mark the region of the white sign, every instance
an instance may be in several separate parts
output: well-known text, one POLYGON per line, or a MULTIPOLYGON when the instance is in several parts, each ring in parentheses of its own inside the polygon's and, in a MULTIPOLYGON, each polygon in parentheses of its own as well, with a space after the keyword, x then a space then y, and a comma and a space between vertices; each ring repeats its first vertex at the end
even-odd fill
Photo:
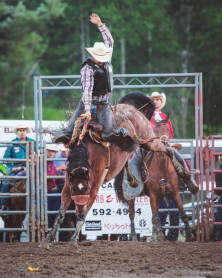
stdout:
MULTIPOLYGON (((130 234, 131 231, 130 226, 129 212, 128 205, 119 201, 114 189, 113 180, 102 185, 98 193, 95 201, 91 209, 87 215, 85 223, 82 229, 83 234, 91 235, 114 234, 130 234)), ((150 201, 149 197, 145 196, 141 196, 136 198, 135 205, 135 223, 136 233, 148 236, 152 236, 152 214, 150 205, 150 201)))

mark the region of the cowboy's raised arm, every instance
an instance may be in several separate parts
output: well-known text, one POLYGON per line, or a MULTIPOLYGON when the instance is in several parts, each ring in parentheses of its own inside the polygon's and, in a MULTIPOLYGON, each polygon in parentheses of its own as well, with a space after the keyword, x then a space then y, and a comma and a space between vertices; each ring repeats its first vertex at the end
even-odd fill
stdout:
POLYGON ((97 25, 98 28, 102 35, 104 42, 105 46, 111 48, 113 48, 114 42, 113 38, 109 30, 105 24, 103 24, 100 18, 97 14, 93 13, 90 16, 90 20, 93 24, 97 25))

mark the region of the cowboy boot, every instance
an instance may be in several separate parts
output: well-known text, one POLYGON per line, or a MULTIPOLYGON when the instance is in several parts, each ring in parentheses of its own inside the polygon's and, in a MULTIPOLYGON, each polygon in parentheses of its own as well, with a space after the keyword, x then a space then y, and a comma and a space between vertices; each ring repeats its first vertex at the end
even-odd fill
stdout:
POLYGON ((187 165, 180 153, 173 149, 173 153, 177 160, 179 162, 182 167, 182 171, 184 172, 184 175, 182 175, 182 178, 184 182, 187 186, 190 192, 194 194, 196 194, 197 193, 199 189, 197 185, 195 180, 193 179, 192 175, 191 175, 187 165))
POLYGON ((114 129, 114 118, 113 113, 109 104, 104 104, 101 110, 97 113, 97 117, 98 121, 102 124, 104 128, 102 133, 101 135, 104 140, 114 144, 121 148, 123 150, 129 152, 133 151, 135 147, 135 142, 132 138, 132 137, 128 135, 128 131, 124 128, 118 128, 114 129))
POLYGON ((76 119, 85 111, 83 103, 81 99, 75 111, 72 115, 69 121, 68 126, 60 131, 53 131, 52 133, 54 137, 53 141, 56 143, 58 143, 60 142, 65 144, 69 142, 72 136, 73 131, 76 119))

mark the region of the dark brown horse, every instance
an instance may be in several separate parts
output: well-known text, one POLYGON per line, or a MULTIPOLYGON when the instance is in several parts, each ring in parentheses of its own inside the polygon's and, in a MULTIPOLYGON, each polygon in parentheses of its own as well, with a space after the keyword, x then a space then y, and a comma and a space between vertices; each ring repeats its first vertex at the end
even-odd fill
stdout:
MULTIPOLYGON (((48 242, 54 238, 58 226, 62 221, 66 211, 71 201, 74 200, 76 208, 77 218, 76 230, 72 238, 73 243, 77 241, 81 228, 84 223, 87 213, 92 206, 96 197, 98 191, 101 184, 113 179, 121 170, 129 159, 133 155, 134 150, 130 152, 124 151, 114 144, 107 144, 106 146, 94 141, 87 135, 79 146, 76 145, 70 146, 70 150, 68 158, 68 162, 66 179, 61 198, 61 207, 53 228, 47 236, 46 240, 43 241, 40 246, 48 247, 48 242)), ((142 145, 144 148, 155 151, 166 151, 164 145, 158 140, 151 140, 154 136, 150 123, 142 113, 130 105, 123 104, 119 104, 113 108, 117 126, 126 128, 131 136, 135 141, 135 145, 142 145)))
MULTIPOLYGON (((16 197, 14 198, 6 198, 5 201, 4 210, 15 211, 25 211, 26 209, 26 202, 25 197, 16 197)), ((20 214, 12 215, 8 214, 10 215, 3 215, 2 218, 4 222, 5 226, 5 228, 20 228, 22 227, 22 223, 25 218, 25 214, 20 214)), ((9 193, 25 193, 26 191, 26 182, 23 180, 21 180, 12 185, 10 191, 9 189, 9 193)), ((9 242, 19 241, 20 239, 21 231, 17 231, 19 232, 9 232, 8 234, 9 242)))

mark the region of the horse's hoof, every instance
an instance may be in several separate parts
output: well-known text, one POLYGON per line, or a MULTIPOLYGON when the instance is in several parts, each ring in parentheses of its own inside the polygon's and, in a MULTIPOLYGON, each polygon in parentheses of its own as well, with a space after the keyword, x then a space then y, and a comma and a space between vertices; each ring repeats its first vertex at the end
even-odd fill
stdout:
POLYGON ((186 238, 186 242, 191 242, 195 241, 195 238, 191 236, 187 237, 186 238))
POLYGON ((131 241, 138 241, 137 236, 138 235, 131 235, 131 241))
POLYGON ((78 240, 75 239, 71 241, 71 244, 77 248, 79 248, 78 240))
POLYGON ((50 245, 52 245, 47 241, 49 240, 44 239, 39 245, 38 247, 41 248, 50 249, 50 245))
POLYGON ((165 241, 165 239, 163 235, 161 234, 162 235, 158 235, 157 240, 158 241, 165 241))

